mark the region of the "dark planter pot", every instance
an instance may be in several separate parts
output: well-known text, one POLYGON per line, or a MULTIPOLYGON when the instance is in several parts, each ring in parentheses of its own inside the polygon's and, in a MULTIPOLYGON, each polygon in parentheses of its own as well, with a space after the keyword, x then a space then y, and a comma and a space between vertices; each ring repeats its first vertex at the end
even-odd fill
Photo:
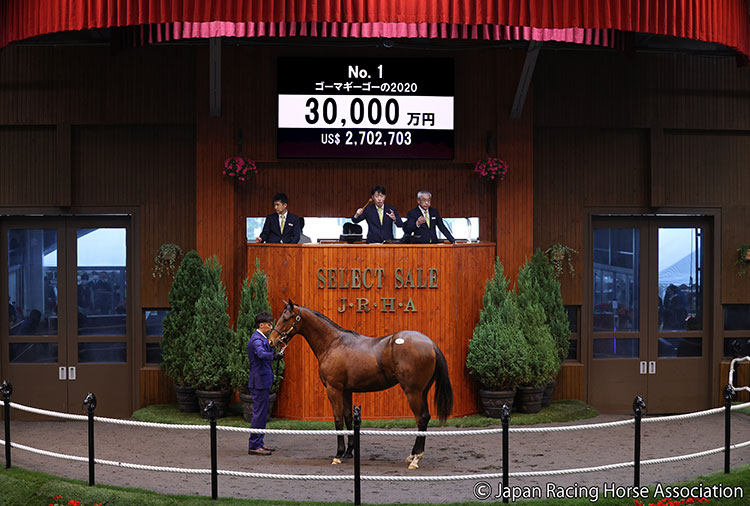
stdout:
MULTIPOLYGON (((252 422, 252 398, 250 394, 239 393, 239 397, 243 406, 243 419, 248 423, 252 422)), ((269 395, 269 416, 273 413, 277 396, 276 392, 269 395)))
POLYGON ((546 385, 536 387, 519 387, 517 393, 518 411, 524 413, 536 413, 540 411, 542 406, 542 399, 546 385))
POLYGON ((218 409, 217 418, 226 417, 229 406, 230 398, 232 391, 231 389, 216 391, 208 391, 196 389, 196 393, 200 410, 201 417, 208 419, 209 418, 203 411, 205 407, 210 401, 214 401, 214 402, 218 409))
POLYGON ((552 398, 556 384, 556 380, 552 380, 547 382, 542 399, 542 407, 548 407, 551 403, 552 398))
POLYGON ((503 404, 506 404, 512 409, 514 398, 516 394, 516 388, 512 388, 514 389, 498 391, 479 390, 479 397, 482 408, 482 411, 486 416, 494 418, 500 418, 502 414, 502 408, 503 404))
POLYGON ((190 386, 180 386, 175 384, 175 390, 177 398, 179 410, 181 412, 198 412, 199 408, 194 387, 190 386))

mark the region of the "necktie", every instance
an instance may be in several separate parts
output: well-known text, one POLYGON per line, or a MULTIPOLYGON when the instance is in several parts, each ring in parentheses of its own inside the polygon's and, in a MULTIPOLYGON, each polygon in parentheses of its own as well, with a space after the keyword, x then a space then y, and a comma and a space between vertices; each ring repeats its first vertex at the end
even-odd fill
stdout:
POLYGON ((381 226, 382 226, 383 222, 383 208, 378 207, 377 210, 378 213, 381 226))
POLYGON ((283 234, 285 223, 285 215, 282 215, 281 218, 281 220, 280 230, 283 234))
POLYGON ((426 223, 429 229, 430 226, 429 212, 428 214, 428 212, 425 212, 424 215, 426 223))

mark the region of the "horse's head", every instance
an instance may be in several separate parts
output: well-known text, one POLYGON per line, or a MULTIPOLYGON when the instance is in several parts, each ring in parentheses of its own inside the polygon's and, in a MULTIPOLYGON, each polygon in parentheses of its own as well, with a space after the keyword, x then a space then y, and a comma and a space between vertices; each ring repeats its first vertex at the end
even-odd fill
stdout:
POLYGON ((278 319, 268 339, 271 346, 276 346, 280 343, 284 345, 288 344, 291 338, 297 333, 301 316, 301 312, 300 307, 295 305, 290 299, 288 302, 285 302, 285 307, 278 319))

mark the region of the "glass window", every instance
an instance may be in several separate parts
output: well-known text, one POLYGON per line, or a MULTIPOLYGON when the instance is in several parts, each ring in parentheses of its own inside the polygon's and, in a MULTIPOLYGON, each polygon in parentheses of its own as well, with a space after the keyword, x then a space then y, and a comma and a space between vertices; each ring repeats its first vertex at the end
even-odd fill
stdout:
POLYGON ((127 354, 126 343, 122 342, 78 342, 78 363, 123 363, 127 361, 127 354))
POLYGON ((725 357, 737 358, 738 357, 750 356, 750 338, 745 337, 741 338, 724 338, 724 349, 723 353, 725 357))
POLYGON ((659 331, 701 330, 702 326, 702 228, 659 228, 658 289, 659 331))
MULTIPOLYGON (((305 217, 302 234, 310 239, 310 243, 317 243, 319 239, 330 239, 337 240, 343 232, 343 224, 352 221, 350 217, 343 218, 327 217, 305 217)), ((455 239, 464 239, 476 242, 479 238, 479 217, 470 217, 466 218, 442 218, 448 227, 455 239)), ((246 238, 248 242, 254 242, 262 231, 265 221, 265 217, 246 217, 246 238)), ((401 239, 404 234, 403 229, 393 225, 394 239, 401 239)), ((368 231, 367 224, 365 220, 358 223, 362 228, 362 234, 365 239, 368 231)), ((438 228, 438 237, 444 239, 442 232, 438 228)), ((401 216, 405 223, 405 216, 401 216)), ((302 241, 307 242, 304 237, 302 241)))
POLYGON ((598 338, 593 340, 593 358, 635 358, 639 357, 639 338, 616 338, 606 339, 598 338))
POLYGON ((658 358, 681 357, 700 357, 702 354, 702 338, 659 338, 658 349, 658 358))
POLYGON ((750 330, 750 305, 746 304, 728 304, 723 306, 724 318, 724 330, 730 331, 743 330, 750 330))
POLYGON ((9 363, 58 363, 58 344, 55 342, 47 343, 9 343, 9 363))
POLYGON ((126 334, 127 306, 126 235, 126 228, 77 229, 77 289, 78 311, 78 335, 99 335, 118 336, 126 334))
POLYGON ((9 335, 43 335, 50 336, 57 335, 58 320, 57 313, 58 288, 57 255, 57 233, 55 229, 13 229, 8 232, 8 287, 9 335))
POLYGON ((640 230, 636 228, 598 228, 594 230, 593 309, 593 321, 594 331, 605 331, 610 332, 639 330, 639 268, 640 230))
POLYGON ((156 310, 144 310, 144 317, 146 333, 145 354, 145 364, 161 364, 162 358, 160 340, 163 335, 163 321, 168 312, 166 309, 160 309, 156 310))

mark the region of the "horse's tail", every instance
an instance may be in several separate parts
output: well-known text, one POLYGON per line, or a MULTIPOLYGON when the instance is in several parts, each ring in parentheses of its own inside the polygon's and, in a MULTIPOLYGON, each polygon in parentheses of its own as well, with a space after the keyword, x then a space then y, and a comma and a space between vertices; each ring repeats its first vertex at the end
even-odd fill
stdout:
POLYGON ((437 406, 437 414, 440 421, 444 422, 451 413, 453 405, 453 394, 452 387, 450 382, 447 364, 444 355, 438 347, 434 345, 436 357, 435 372, 435 402, 437 406))

